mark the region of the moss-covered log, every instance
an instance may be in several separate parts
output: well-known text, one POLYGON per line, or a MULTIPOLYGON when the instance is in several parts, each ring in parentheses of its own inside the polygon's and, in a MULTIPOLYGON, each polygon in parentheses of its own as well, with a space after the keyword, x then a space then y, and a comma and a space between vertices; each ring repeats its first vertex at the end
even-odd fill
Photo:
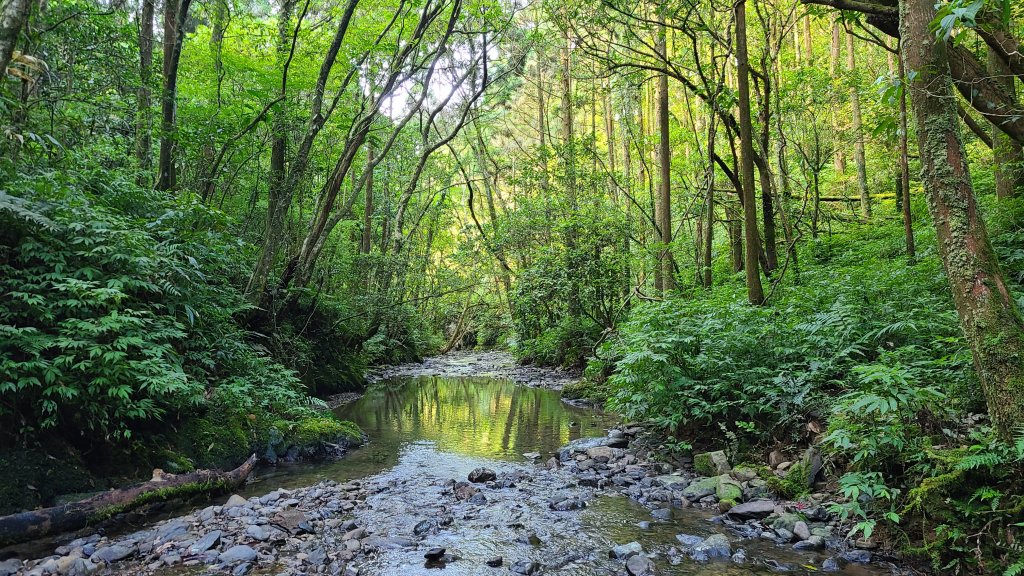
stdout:
POLYGON ((915 74, 908 87, 917 121, 922 177, 941 255, 963 331, 972 352, 976 369, 994 426, 1002 437, 1008 438, 1012 428, 1024 419, 1024 323, 1004 278, 979 211, 960 134, 950 71, 949 45, 936 39, 929 27, 936 15, 933 0, 900 0, 902 52, 907 68, 915 74))
POLYGON ((52 534, 76 530, 148 504, 192 495, 218 493, 228 491, 242 484, 251 472, 257 460, 253 454, 249 459, 236 469, 229 471, 201 470, 186 474, 175 475, 156 472, 152 480, 126 488, 108 491, 77 502, 0 517, 0 546, 28 541, 52 534))

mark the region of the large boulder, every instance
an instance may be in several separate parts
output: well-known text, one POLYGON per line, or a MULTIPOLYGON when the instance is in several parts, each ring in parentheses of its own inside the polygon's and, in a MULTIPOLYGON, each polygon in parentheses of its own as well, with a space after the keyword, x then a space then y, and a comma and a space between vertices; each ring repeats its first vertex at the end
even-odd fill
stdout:
POLYGON ((728 516, 737 520, 758 519, 762 519, 768 516, 774 512, 775 506, 774 501, 768 500, 755 500, 735 506, 728 511, 728 516))
POLYGON ((730 472, 731 468, 726 454, 722 451, 714 451, 695 455, 693 463, 695 471, 702 476, 718 476, 730 472))

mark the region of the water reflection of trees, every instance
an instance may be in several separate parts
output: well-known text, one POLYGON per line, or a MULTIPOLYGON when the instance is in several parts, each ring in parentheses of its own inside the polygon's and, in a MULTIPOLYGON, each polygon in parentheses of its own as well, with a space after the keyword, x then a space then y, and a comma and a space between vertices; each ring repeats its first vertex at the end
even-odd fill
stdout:
POLYGON ((389 444, 422 439, 436 442, 440 449, 475 455, 513 457, 528 451, 552 452, 570 440, 586 435, 595 435, 606 422, 601 415, 562 404, 557 392, 519 386, 503 381, 486 378, 457 378, 423 377, 399 382, 391 382, 372 387, 362 399, 343 411, 342 416, 354 420, 376 440, 389 444))

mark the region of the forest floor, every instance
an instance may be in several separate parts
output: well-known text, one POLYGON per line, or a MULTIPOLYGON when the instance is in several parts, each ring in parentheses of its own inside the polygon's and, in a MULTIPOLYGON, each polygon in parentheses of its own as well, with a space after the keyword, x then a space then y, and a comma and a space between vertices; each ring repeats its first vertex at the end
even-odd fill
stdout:
MULTIPOLYGON (((442 446, 425 439, 407 442, 400 448, 397 465, 360 479, 324 480, 306 486, 278 489, 247 498, 235 494, 221 504, 206 506, 119 537, 92 533, 57 547, 51 555, 30 560, 12 559, 0 562, 0 576, 21 573, 35 575, 228 573, 237 576, 253 573, 372 575, 442 574, 685 574, 703 576, 784 571, 808 574, 825 571, 862 575, 897 573, 901 570, 867 550, 847 548, 839 522, 825 511, 828 494, 815 494, 796 502, 776 499, 752 470, 715 460, 716 475, 703 476, 689 468, 679 469, 660 460, 651 446, 657 441, 640 426, 614 426, 602 436, 577 438, 553 453, 529 452, 511 462, 442 446)), ((518 376, 534 386, 557 387, 570 380, 568 374, 549 371, 539 378, 540 369, 516 368, 505 354, 458 354, 376 372, 373 380, 397 376, 476 377, 479 386, 489 385, 485 378, 518 376)))

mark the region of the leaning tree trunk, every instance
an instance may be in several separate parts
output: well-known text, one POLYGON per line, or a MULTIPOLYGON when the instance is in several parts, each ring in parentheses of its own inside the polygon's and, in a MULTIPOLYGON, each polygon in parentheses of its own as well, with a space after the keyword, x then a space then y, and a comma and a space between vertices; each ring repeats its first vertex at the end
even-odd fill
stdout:
POLYGON ((1024 322, 1006 285, 978 208, 961 139, 946 44, 937 40, 928 28, 936 13, 933 0, 900 0, 900 25, 903 55, 908 72, 917 74, 908 85, 917 123, 922 176, 931 214, 935 225, 940 252, 962 328, 973 355, 975 366, 995 429, 1002 438, 1009 438, 1012 428, 1024 419, 1024 322))
POLYGON ((255 453, 239 467, 231 471, 200 470, 192 473, 178 475, 155 473, 152 480, 126 488, 108 491, 74 503, 0 517, 0 546, 36 540, 48 535, 73 531, 101 522, 121 513, 149 504, 199 494, 210 494, 232 490, 243 483, 254 467, 257 461, 255 453))

